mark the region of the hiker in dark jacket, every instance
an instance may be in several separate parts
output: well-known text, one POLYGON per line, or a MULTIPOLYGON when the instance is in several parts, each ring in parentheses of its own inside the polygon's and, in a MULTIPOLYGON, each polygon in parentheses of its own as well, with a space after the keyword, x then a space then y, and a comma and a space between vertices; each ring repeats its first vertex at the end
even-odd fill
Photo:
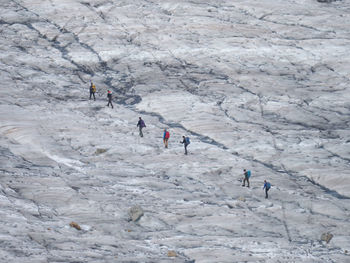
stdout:
POLYGON ((263 189, 265 189, 265 197, 267 200, 268 196, 268 191, 270 190, 271 186, 271 184, 265 180, 264 179, 264 184, 263 189))
POLYGON ((184 144, 185 154, 186 156, 188 152, 187 151, 187 147, 190 143, 189 138, 184 136, 183 137, 182 143, 181 141, 180 143, 184 144))
POLYGON ((246 170, 246 169, 243 170, 244 174, 244 177, 242 186, 245 186, 245 182, 247 181, 247 187, 250 187, 249 179, 251 174, 251 172, 246 170))
POLYGON ((113 110, 112 97, 112 93, 109 89, 107 92, 108 104, 107 103, 108 108, 110 104, 113 110))
POLYGON ((139 117, 139 120, 137 124, 137 127, 139 127, 139 133, 140 137, 143 137, 143 133, 142 130, 145 126, 146 128, 145 122, 141 119, 143 118, 139 117))
POLYGON ((96 100, 95 96, 96 88, 95 84, 91 81, 90 88, 90 99, 89 97, 90 101, 93 95, 94 101, 96 100))

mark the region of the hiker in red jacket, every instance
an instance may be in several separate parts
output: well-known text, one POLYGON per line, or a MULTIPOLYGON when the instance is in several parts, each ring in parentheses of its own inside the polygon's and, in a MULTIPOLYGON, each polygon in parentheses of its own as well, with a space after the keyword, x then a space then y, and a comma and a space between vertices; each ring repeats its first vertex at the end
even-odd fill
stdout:
POLYGON ((166 130, 168 129, 164 129, 163 140, 165 148, 168 148, 168 141, 170 137, 170 133, 166 130))

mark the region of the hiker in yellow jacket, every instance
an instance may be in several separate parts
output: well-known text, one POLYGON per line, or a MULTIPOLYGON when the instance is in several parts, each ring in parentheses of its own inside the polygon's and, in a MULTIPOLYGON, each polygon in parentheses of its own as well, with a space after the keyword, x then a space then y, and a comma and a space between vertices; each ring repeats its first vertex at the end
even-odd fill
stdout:
POLYGON ((95 85, 91 80, 90 89, 90 101, 92 96, 93 96, 95 102, 96 99, 95 96, 96 90, 96 86, 95 85))

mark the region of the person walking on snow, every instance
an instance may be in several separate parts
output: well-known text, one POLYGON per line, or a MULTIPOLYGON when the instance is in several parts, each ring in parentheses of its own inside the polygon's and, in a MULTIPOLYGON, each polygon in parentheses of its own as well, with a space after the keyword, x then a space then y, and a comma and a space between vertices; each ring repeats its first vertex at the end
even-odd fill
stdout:
POLYGON ((268 192, 271 187, 271 184, 265 180, 264 179, 264 184, 263 189, 265 189, 265 197, 267 200, 268 196, 268 192))
POLYGON ((183 138, 182 142, 179 142, 183 144, 184 144, 185 154, 186 156, 188 152, 187 151, 187 147, 190 143, 189 137, 187 137, 183 136, 183 138))
POLYGON ((250 187, 249 179, 251 175, 251 171, 244 169, 243 171, 244 173, 244 177, 242 186, 245 186, 245 182, 247 181, 247 187, 250 187))
POLYGON ((168 129, 164 129, 163 140, 165 148, 168 148, 168 141, 170 137, 170 133, 166 130, 168 129))
POLYGON ((139 117, 139 120, 137 124, 137 127, 139 127, 139 133, 140 137, 143 137, 143 133, 142 130, 145 126, 146 128, 145 122, 141 119, 143 118, 139 117))
POLYGON ((112 97, 112 93, 109 89, 107 92, 108 104, 107 103, 108 108, 110 104, 113 110, 112 97))
POLYGON ((96 100, 95 95, 96 91, 96 87, 94 83, 91 81, 90 88, 90 99, 89 97, 90 101, 93 95, 94 101, 96 100))

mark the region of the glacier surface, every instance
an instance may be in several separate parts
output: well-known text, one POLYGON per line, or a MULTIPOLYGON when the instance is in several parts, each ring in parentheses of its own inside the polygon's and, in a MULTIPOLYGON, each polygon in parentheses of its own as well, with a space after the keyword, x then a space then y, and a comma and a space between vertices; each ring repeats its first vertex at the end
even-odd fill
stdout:
POLYGON ((0 109, 0 171, 0 262, 313 262, 349 262, 350 240, 350 52, 350 1, 283 0, 222 1, 182 0, 119 0, 1 0, 0 5, 0 84, 1 88, 0 109), (128 212, 134 205, 142 208, 143 216, 136 222, 130 220, 128 212), (241 186, 243 168, 252 171, 251 188, 241 186), (97 101, 89 100, 89 85, 91 79, 97 86, 97 101), (139 137, 136 124, 140 115, 145 121, 144 138, 139 137), (181 140, 183 135, 190 136, 189 154, 185 156, 181 140), (265 199, 262 187, 265 179, 272 183, 269 199, 265 199), (114 109, 106 107, 107 88, 113 91, 114 109), (164 127, 170 131, 169 149, 164 148, 162 138, 164 127), (320 240, 324 232, 334 235, 329 242, 320 240), (70 226, 71 221, 80 225, 81 231, 70 226))

